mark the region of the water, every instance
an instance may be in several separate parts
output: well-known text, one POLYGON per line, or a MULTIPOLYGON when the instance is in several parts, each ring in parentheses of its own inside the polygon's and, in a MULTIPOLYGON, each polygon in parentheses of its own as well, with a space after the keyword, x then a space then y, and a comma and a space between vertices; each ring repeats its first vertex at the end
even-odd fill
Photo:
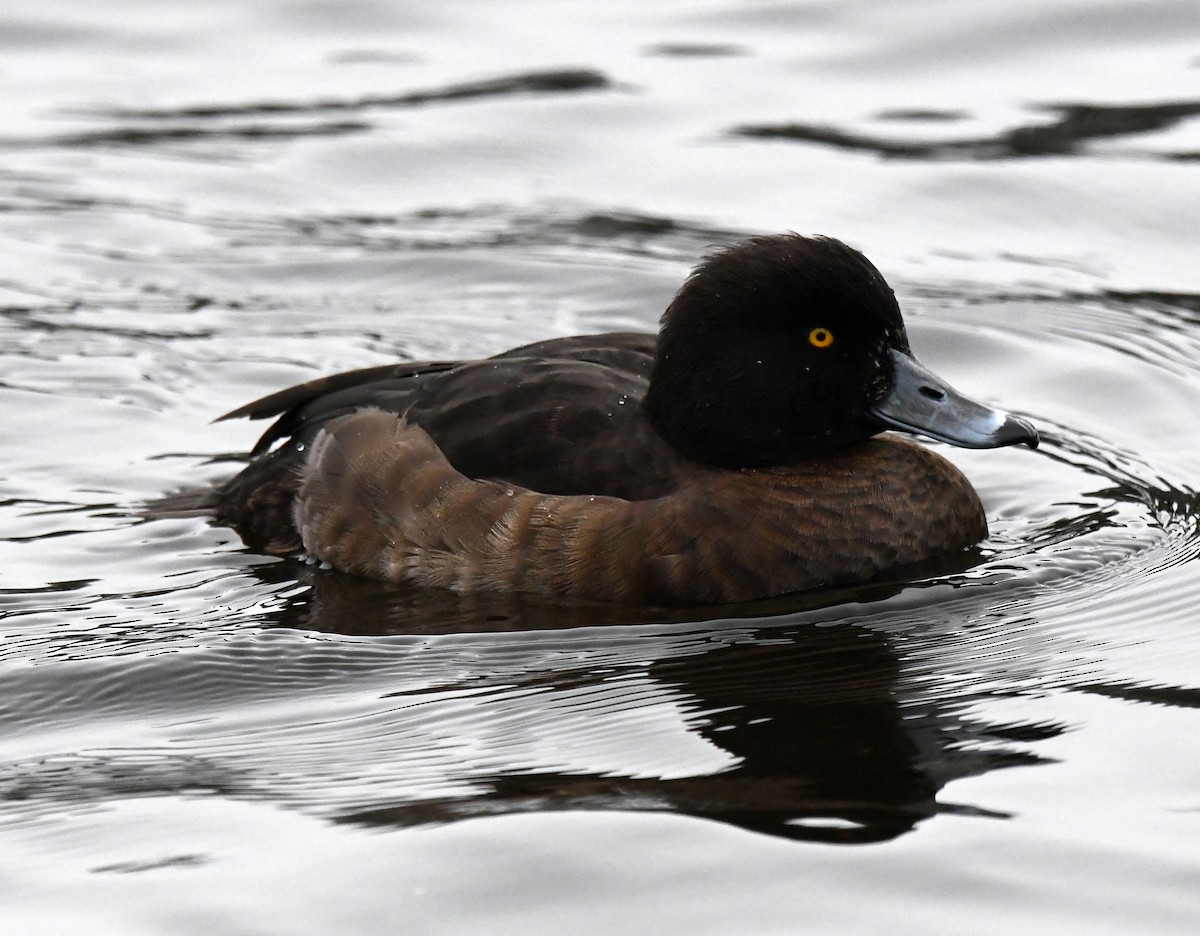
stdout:
POLYGON ((0 257, 0 829, 0 898, 13 931, 115 933, 392 933, 1194 932, 1200 921, 1197 580, 1200 353, 1198 10, 1192 2, 620 3, 32 3, 16 0, 0 11, 0 257), (232 534, 195 519, 143 520, 147 500, 233 474, 254 428, 209 420, 248 399, 318 374, 400 358, 471 356, 554 335, 652 325, 689 266, 709 245, 755 231, 832 233, 864 249, 898 289, 918 355, 962 389, 1035 418, 1046 439, 1039 451, 945 452, 975 481, 993 529, 977 565, 940 579, 700 613, 646 616, 528 599, 400 592, 244 552, 232 534))

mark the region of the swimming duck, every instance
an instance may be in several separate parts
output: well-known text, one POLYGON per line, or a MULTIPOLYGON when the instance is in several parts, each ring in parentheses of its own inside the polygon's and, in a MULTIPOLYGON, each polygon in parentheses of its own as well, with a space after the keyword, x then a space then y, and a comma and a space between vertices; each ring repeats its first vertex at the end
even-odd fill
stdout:
POLYGON ((626 332, 552 339, 479 360, 395 364, 324 377, 262 398, 221 417, 278 418, 258 442, 244 471, 217 490, 216 520, 236 529, 250 547, 281 555, 301 553, 341 570, 396 582, 462 590, 520 591, 657 605, 738 602, 821 587, 862 583, 965 550, 987 536, 985 513, 967 478, 937 453, 883 430, 893 429, 976 449, 1039 441, 1030 422, 970 400, 921 365, 912 354, 897 301, 882 275, 862 254, 836 239, 787 234, 756 237, 709 255, 696 267, 663 314, 658 335, 626 332))

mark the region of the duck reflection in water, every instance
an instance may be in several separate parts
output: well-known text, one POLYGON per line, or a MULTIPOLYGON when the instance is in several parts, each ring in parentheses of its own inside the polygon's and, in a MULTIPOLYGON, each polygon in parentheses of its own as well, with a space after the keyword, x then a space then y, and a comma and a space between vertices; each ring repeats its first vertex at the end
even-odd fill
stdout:
MULTIPOLYGON (((407 826, 513 813, 576 810, 670 812, 700 817, 788 839, 861 844, 895 838, 937 814, 999 815, 985 809, 939 803, 938 792, 949 781, 1003 767, 1040 763, 1028 745, 1061 732, 1061 725, 991 725, 978 718, 963 720, 964 697, 915 701, 905 687, 905 662, 892 636, 851 624, 822 625, 819 610, 770 619, 612 626, 618 619, 609 610, 558 605, 527 596, 467 596, 373 585, 331 573, 312 574, 313 591, 281 614, 280 623, 356 633, 444 634, 450 659, 457 638, 473 663, 466 675, 460 662, 447 668, 447 681, 431 689, 427 681, 412 698, 419 702, 433 693, 471 691, 473 723, 488 726, 466 743, 488 745, 486 761, 511 759, 512 765, 483 774, 446 760, 444 782, 457 791, 452 797, 340 805, 337 818, 356 824, 407 826), (638 739, 625 733, 657 705, 655 719, 681 720, 687 733, 721 755, 719 768, 682 777, 668 772, 648 777, 638 739), (505 731, 540 732, 552 709, 553 737, 564 750, 604 751, 595 770, 529 767, 529 751, 505 731), (521 658, 520 671, 488 671, 489 651, 506 661, 521 658), (514 689, 530 708, 523 716, 512 710, 514 689), (683 717, 657 714, 665 702, 683 717)), ((404 762, 413 755, 426 762, 429 751, 409 751, 403 743, 391 753, 398 786, 403 787, 404 762)), ((407 691, 399 685, 387 702, 401 705, 407 691)), ((410 743, 428 744, 427 723, 410 743)))

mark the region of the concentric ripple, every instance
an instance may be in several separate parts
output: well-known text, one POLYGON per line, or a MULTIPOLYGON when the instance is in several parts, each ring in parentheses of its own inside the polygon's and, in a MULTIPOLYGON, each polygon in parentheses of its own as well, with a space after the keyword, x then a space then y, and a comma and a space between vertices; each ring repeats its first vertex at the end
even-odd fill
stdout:
POLYGON ((973 478, 987 507, 992 533, 969 568, 942 577, 712 611, 650 613, 509 596, 462 596, 399 589, 232 551, 228 536, 195 518, 136 524, 115 508, 12 501, 20 519, 9 545, 77 540, 122 554, 130 581, 157 575, 158 587, 117 592, 110 581, 77 579, 13 596, 3 720, 21 738, 0 774, 9 801, 25 811, 120 796, 202 792, 270 800, 356 823, 403 825, 506 812, 584 808, 689 812, 788 838, 867 841, 896 836, 938 812, 1001 817, 989 804, 944 802, 938 792, 953 780, 1003 767, 1044 762, 1038 750, 1071 727, 1019 704, 1037 694, 1074 690, 1113 697, 1190 700, 1194 691, 1161 666, 1150 680, 1125 658, 1152 630, 1166 635, 1190 617, 1200 586, 1187 566, 1200 550, 1200 510, 1185 467, 1196 454, 1153 432, 1170 417, 1115 405, 1137 393, 1200 412, 1199 342, 1188 328, 1190 309, 1138 298, 920 297, 910 303, 914 347, 956 384, 1029 415, 1043 431, 1042 447, 973 453, 939 447, 973 478), (872 783, 862 786, 858 751, 870 749, 872 783), (1105 375, 1103 392, 1072 379, 1081 372, 1105 375), (54 626, 37 626, 39 609, 58 608, 54 626), (157 639, 144 630, 149 620, 161 621, 157 639))

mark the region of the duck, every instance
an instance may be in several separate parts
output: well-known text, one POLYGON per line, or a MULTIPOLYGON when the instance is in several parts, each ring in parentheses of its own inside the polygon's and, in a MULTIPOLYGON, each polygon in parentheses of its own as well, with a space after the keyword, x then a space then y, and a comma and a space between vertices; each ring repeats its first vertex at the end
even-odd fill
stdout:
POLYGON ((219 418, 275 419, 255 445, 243 470, 216 490, 215 521, 236 530, 247 547, 393 583, 468 592, 526 592, 566 598, 654 606, 728 604, 902 577, 905 571, 960 557, 987 537, 987 518, 977 493, 958 468, 912 435, 972 449, 1039 444, 1038 430, 1028 420, 964 396, 914 357, 894 291, 863 253, 832 237, 785 233, 753 237, 703 256, 662 314, 658 333, 620 332, 549 339, 482 359, 395 363, 323 377, 265 396, 219 418))

